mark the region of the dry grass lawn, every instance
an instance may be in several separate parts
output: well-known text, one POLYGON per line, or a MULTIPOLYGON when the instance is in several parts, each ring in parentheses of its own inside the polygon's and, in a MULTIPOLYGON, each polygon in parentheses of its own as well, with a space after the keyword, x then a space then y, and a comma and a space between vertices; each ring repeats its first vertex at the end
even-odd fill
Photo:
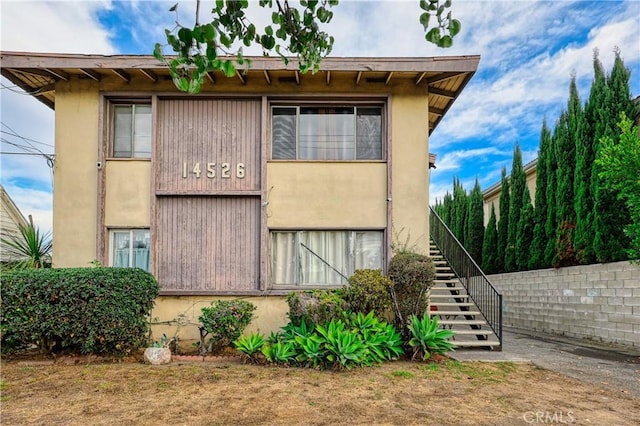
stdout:
POLYGON ((0 384, 2 409, 0 421, 2 425, 348 425, 502 425, 566 423, 601 425, 623 425, 640 424, 640 401, 625 394, 588 384, 527 364, 503 363, 462 363, 446 360, 437 364, 402 362, 387 363, 381 366, 341 372, 243 365, 237 362, 191 363, 175 363, 165 366, 149 366, 138 362, 76 365, 30 363, 11 361, 2 363, 0 384))

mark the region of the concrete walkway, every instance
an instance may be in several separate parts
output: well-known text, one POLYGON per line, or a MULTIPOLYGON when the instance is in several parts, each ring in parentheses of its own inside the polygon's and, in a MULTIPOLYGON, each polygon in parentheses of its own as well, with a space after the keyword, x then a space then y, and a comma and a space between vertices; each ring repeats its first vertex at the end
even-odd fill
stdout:
POLYGON ((640 399, 640 351, 622 347, 601 345, 589 341, 529 332, 517 329, 504 329, 503 334, 503 351, 499 352, 478 349, 470 350, 459 350, 449 354, 453 358, 460 361, 478 361, 497 362, 501 361, 520 362, 531 362, 543 368, 557 372, 590 383, 605 387, 610 390, 616 390, 640 399))

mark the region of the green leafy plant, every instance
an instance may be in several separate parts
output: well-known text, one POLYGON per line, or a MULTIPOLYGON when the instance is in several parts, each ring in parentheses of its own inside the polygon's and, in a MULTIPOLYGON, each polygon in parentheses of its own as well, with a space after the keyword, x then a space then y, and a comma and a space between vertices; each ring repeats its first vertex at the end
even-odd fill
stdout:
POLYGON ((364 269, 362 270, 356 270, 352 276, 348 279, 349 285, 342 288, 340 292, 341 296, 347 303, 350 311, 363 313, 365 314, 373 311, 376 316, 381 319, 389 317, 392 305, 390 293, 393 282, 387 277, 383 275, 381 270, 377 269, 364 269))
POLYGON ((257 355, 260 354, 262 349, 265 344, 264 338, 261 334, 257 333, 252 333, 248 335, 241 335, 238 339, 234 341, 234 345, 239 351, 243 353, 250 362, 255 363, 259 362, 257 355))
POLYGON ((34 225, 31 215, 29 221, 26 225, 18 224, 18 234, 9 233, 3 232, 3 238, 0 239, 3 251, 10 256, 18 260, 14 267, 19 269, 24 268, 43 268, 47 265, 51 265, 51 253, 53 245, 50 232, 41 233, 39 228, 34 225))
POLYGON ((425 255, 409 252, 399 252, 393 256, 389 266, 388 275, 394 284, 391 288, 391 296, 395 313, 394 324, 401 333, 404 340, 408 341, 411 337, 406 326, 411 315, 421 315, 428 310, 428 291, 433 286, 435 277, 435 268, 431 259, 425 255))
POLYGON ((328 322, 334 319, 345 319, 347 304, 341 296, 340 292, 336 290, 311 290, 313 291, 292 292, 287 297, 287 302, 289 306, 289 318, 292 324, 300 324, 304 322, 311 324, 320 324, 328 322))
POLYGON ((212 351, 214 347, 219 348, 226 346, 238 339, 253 318, 253 312, 257 309, 255 305, 247 301, 237 299, 233 300, 220 300, 212 302, 210 307, 205 307, 201 309, 201 314, 198 318, 200 322, 200 350, 203 354, 208 349, 212 351), (210 335, 209 346, 205 346, 205 338, 210 335))
POLYGON ((299 335, 294 338, 296 344, 299 348, 298 354, 296 360, 304 366, 314 368, 320 368, 324 365, 326 357, 326 352, 324 349, 325 339, 321 337, 317 332, 308 336, 303 336, 299 335))
POLYGON ((441 329, 438 328, 438 320, 434 317, 432 320, 427 312, 421 319, 415 315, 410 316, 410 323, 409 327, 412 337, 409 341, 409 345, 414 349, 412 360, 419 356, 424 360, 429 359, 432 353, 441 354, 454 350, 455 345, 448 341, 454 334, 453 330, 441 329))
POLYGON ((345 323, 340 320, 333 320, 325 325, 319 325, 315 328, 325 341, 324 346, 327 352, 326 359, 332 365, 334 369, 348 369, 368 363, 367 352, 366 346, 360 338, 358 338, 358 334, 350 330, 345 330, 345 323))
POLYGON ((274 344, 266 345, 262 347, 262 351, 267 361, 274 363, 289 365, 295 362, 296 356, 296 350, 293 342, 289 341, 279 341, 274 344))
POLYGON ((149 315, 159 292, 158 283, 152 275, 140 269, 130 268, 68 268, 48 269, 29 269, 0 273, 0 328, 3 352, 9 351, 36 343, 44 353, 65 352, 125 355, 148 344, 149 315))

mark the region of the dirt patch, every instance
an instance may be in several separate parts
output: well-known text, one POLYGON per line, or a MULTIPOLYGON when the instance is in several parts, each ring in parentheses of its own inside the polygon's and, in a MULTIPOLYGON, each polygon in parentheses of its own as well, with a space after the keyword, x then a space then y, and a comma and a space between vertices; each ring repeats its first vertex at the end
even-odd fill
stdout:
POLYGON ((22 361, 2 362, 1 382, 2 424, 21 425, 31 424, 98 425, 128 424, 142 425, 173 424, 187 425, 328 424, 389 424, 504 425, 546 423, 603 424, 640 424, 640 401, 625 394, 572 379, 529 364, 462 362, 445 359, 438 363, 394 362, 375 367, 340 372, 244 365, 236 361, 222 362, 196 362, 180 361, 164 366, 150 366, 135 362, 79 364, 74 362, 27 365, 22 361))

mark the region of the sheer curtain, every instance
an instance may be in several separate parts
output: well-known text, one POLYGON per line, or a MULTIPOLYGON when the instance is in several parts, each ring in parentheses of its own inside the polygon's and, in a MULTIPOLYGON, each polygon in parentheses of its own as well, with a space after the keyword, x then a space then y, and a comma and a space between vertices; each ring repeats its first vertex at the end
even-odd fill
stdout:
POLYGON ((350 160, 355 159, 355 124, 353 107, 301 107, 299 121, 299 159, 314 160, 350 160))
POLYGON ((338 285, 347 283, 347 278, 351 276, 356 269, 383 269, 383 232, 379 231, 300 231, 298 232, 271 232, 271 264, 272 282, 276 285, 338 285))

